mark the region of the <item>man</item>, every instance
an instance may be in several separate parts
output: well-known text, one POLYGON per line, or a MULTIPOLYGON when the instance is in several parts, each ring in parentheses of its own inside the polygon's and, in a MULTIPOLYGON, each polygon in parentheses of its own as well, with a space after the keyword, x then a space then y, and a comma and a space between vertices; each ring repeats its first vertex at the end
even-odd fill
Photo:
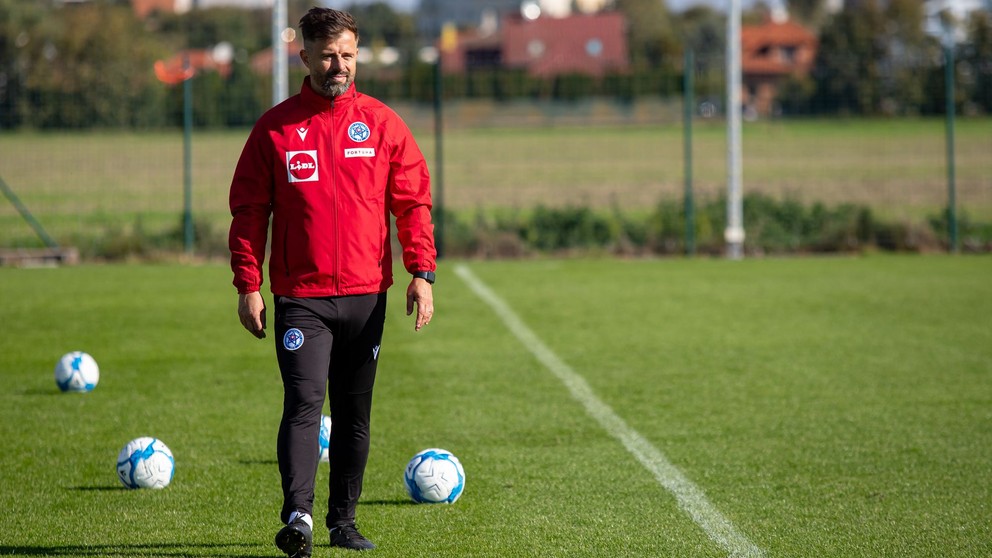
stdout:
POLYGON ((332 546, 358 550, 375 548, 355 526, 355 514, 369 451, 369 427, 372 392, 384 321, 387 289, 392 283, 389 213, 394 214, 404 267, 413 275, 406 292, 407 316, 416 308, 415 330, 429 324, 434 311, 432 287, 436 263, 428 170, 424 158, 405 123, 383 103, 357 92, 354 85, 358 47, 358 28, 349 13, 314 7, 299 22, 305 46, 299 55, 309 71, 299 94, 269 110, 258 120, 247 141, 232 180, 230 202, 233 219, 229 237, 240 323, 259 339, 265 337, 266 311, 260 291, 270 215, 272 220, 269 278, 275 309, 276 352, 284 387, 283 413, 278 434, 277 453, 284 497, 281 518, 286 525, 276 535, 275 544, 291 558, 309 557, 312 551, 313 503, 320 422, 325 393, 329 393, 331 419, 329 494, 326 522, 332 546))

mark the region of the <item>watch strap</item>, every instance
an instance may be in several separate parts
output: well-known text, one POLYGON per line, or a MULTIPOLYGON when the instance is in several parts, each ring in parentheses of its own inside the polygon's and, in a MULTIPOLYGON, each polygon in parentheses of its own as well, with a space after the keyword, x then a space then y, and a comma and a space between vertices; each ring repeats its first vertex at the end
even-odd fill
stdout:
POLYGON ((417 271, 412 274, 414 278, 420 278, 426 280, 430 284, 434 284, 435 280, 435 273, 432 271, 417 271))

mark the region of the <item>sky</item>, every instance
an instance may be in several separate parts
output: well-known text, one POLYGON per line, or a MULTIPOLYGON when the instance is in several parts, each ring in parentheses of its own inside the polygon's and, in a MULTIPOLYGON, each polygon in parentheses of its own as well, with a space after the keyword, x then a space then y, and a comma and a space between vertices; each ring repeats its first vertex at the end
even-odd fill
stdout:
MULTIPOLYGON (((677 11, 681 11, 692 5, 709 5, 713 7, 723 7, 727 5, 727 0, 666 0, 668 7, 672 10, 677 11)), ((384 0, 397 10, 406 11, 413 11, 417 6, 420 0, 384 0)), ((335 0, 335 3, 349 4, 353 2, 359 4, 368 4, 378 0, 335 0)), ((746 7, 754 3, 755 0, 741 0, 742 7, 746 7)))

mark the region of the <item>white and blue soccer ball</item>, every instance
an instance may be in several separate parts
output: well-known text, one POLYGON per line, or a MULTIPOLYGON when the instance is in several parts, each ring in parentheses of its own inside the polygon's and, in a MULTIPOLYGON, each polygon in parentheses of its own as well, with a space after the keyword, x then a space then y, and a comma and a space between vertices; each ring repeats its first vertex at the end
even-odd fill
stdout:
POLYGON ((404 476, 405 485, 409 495, 416 503, 453 503, 461 496, 465 485, 465 474, 462 466, 458 459, 449 451, 437 448, 421 450, 409 461, 405 469, 404 476))
POLYGON ((322 415, 319 434, 320 462, 329 462, 329 441, 331 430, 331 417, 327 415, 322 415))
POLYGON ((99 380, 99 368, 93 357, 87 353, 80 351, 73 351, 62 356, 54 368, 55 380, 61 392, 89 392, 95 388, 99 380))
POLYGON ((149 437, 139 437, 128 442, 121 450, 118 456, 116 465, 118 477, 125 486, 132 489, 143 488, 162 489, 169 485, 174 475, 175 466, 173 454, 169 448, 160 439, 149 437))

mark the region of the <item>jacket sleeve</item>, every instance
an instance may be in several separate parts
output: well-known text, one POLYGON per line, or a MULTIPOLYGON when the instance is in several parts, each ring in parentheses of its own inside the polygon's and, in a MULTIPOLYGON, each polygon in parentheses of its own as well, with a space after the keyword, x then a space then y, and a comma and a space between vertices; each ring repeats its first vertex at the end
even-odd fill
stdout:
POLYGON ((389 196, 390 210, 396 218, 396 223, 404 267, 408 272, 436 270, 436 252, 434 238, 434 227, 431 220, 432 203, 429 171, 426 162, 409 129, 398 115, 392 114, 395 141, 390 158, 389 196))
POLYGON ((231 213, 233 217, 229 233, 229 247, 231 254, 231 265, 234 276, 233 283, 239 293, 243 294, 260 290, 263 281, 262 268, 264 261, 269 219, 272 210, 273 192, 272 160, 274 149, 267 135, 257 124, 249 136, 236 167, 230 190, 229 200, 231 213))

